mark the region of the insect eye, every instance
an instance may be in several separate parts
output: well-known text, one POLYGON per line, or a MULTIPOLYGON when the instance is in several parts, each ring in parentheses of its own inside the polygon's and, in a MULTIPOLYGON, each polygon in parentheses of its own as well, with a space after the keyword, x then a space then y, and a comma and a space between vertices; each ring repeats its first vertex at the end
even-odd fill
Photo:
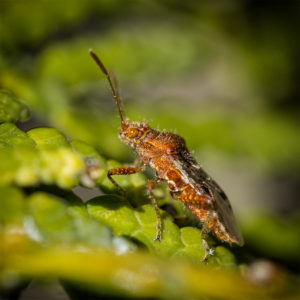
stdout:
POLYGON ((135 128, 131 128, 128 133, 128 136, 131 138, 133 138, 137 136, 138 134, 138 130, 135 128))

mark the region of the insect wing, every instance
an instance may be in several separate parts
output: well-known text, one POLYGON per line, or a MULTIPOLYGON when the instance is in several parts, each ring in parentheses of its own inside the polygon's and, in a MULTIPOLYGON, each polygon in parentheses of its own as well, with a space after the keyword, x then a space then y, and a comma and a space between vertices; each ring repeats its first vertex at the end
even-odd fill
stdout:
POLYGON ((235 219, 231 205, 225 193, 215 181, 205 172, 187 152, 183 152, 182 155, 175 157, 175 159, 177 166, 184 174, 195 188, 199 190, 199 193, 208 195, 209 197, 211 192, 213 197, 214 209, 217 214, 219 219, 224 226, 227 232, 237 240, 238 245, 242 246, 244 243, 243 239, 235 219))
POLYGON ((232 208, 230 203, 225 193, 213 179, 211 179, 209 183, 210 186, 213 193, 214 199, 215 209, 217 213, 220 220, 230 234, 235 237, 238 243, 241 247, 244 243, 243 238, 236 222, 232 208))

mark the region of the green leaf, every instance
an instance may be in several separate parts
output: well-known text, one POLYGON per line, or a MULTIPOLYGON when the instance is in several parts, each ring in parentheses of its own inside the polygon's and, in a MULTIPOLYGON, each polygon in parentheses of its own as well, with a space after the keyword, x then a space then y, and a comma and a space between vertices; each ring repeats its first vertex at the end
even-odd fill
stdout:
POLYGON ((34 140, 37 145, 39 149, 43 150, 44 149, 51 149, 59 147, 69 147, 69 145, 66 138, 61 132, 54 128, 36 128, 28 131, 27 134, 30 138, 34 140))
MULTIPOLYGON (((157 232, 157 218, 154 207, 148 204, 133 208, 124 198, 111 195, 105 195, 93 199, 87 202, 87 209, 90 214, 98 220, 110 226, 116 235, 121 235, 128 236, 142 243, 148 248, 150 252, 170 257, 184 257, 200 264, 205 256, 205 250, 201 236, 201 230, 196 228, 186 227, 180 229, 174 223, 172 217, 165 212, 161 210, 162 222, 162 238, 161 242, 155 240, 157 232)), ((233 266, 235 265, 234 257, 230 251, 222 248, 216 250, 212 257, 215 257, 212 262, 220 265, 233 266)), ((211 246, 212 251, 215 248, 211 246)))
POLYGON ((183 257, 188 258, 193 261, 199 263, 199 261, 203 260, 203 259, 205 255, 205 249, 202 245, 201 247, 198 246, 203 244, 203 243, 201 235, 201 231, 199 229, 192 227, 184 227, 180 229, 181 239, 181 240, 183 244, 185 246, 180 248, 182 249, 178 249, 174 255, 174 257, 183 257))
POLYGON ((85 158, 93 158, 98 160, 104 163, 103 159, 102 158, 93 146, 92 146, 87 143, 80 140, 75 139, 71 141, 70 144, 74 152, 78 154, 83 156, 85 158))
POLYGON ((68 212, 66 205, 62 203, 61 199, 48 195, 44 193, 34 193, 28 200, 28 209, 29 213, 38 229, 42 239, 47 241, 48 240, 54 240, 60 243, 64 243, 68 244, 74 239, 75 231, 74 225, 72 221, 72 218, 68 212))
POLYGON ((24 121, 28 119, 30 115, 30 111, 29 111, 28 107, 19 100, 10 92, 6 90, 0 89, 0 123, 5 122, 9 122, 24 121))
POLYGON ((34 185, 40 182, 47 184, 52 184, 54 183, 63 188, 71 188, 77 185, 81 182, 84 185, 91 187, 95 186, 96 182, 100 182, 106 177, 105 162, 92 146, 79 141, 71 142, 71 146, 63 134, 59 131, 53 128, 38 128, 28 131, 27 134, 19 129, 13 123, 4 123, 0 125, 0 157, 1 161, 0 170, 0 185, 7 184, 14 182, 21 186, 27 186, 34 185), (93 164, 90 163, 91 158, 93 164))
POLYGON ((40 172, 41 180, 47 184, 57 183, 58 186, 65 188, 71 188, 79 184, 80 176, 84 169, 85 165, 83 161, 75 154, 68 148, 61 147, 55 150, 47 150, 41 151, 40 156, 40 161, 41 165, 40 172))
POLYGON ((16 188, 5 186, 0 186, 0 196, 1 194, 0 203, 1 208, 0 211, 0 231, 1 229, 1 225, 12 223, 16 221, 20 221, 22 218, 25 212, 25 198, 22 192, 16 188))
POLYGON ((98 250, 91 248, 80 251, 73 247, 49 247, 45 249, 37 249, 19 253, 8 253, 0 271, 0 285, 5 286, 5 282, 10 282, 11 285, 18 283, 18 279, 25 278, 47 279, 52 278, 59 278, 68 281, 68 284, 90 295, 104 294, 147 299, 153 298, 168 299, 248 299, 296 299, 299 294, 299 287, 292 289, 290 283, 298 284, 290 277, 282 276, 277 277, 275 281, 266 286, 254 285, 237 272, 230 269, 218 269, 188 263, 180 260, 172 260, 159 258, 144 252, 136 252, 132 254, 118 255, 111 252, 98 250), (7 281, 1 280, 4 274, 7 281))
POLYGON ((11 123, 4 123, 0 125, 0 149, 3 148, 8 147, 12 147, 12 148, 20 146, 25 147, 32 148, 36 147, 34 141, 27 136, 26 133, 21 130, 13 124, 11 123))
POLYGON ((100 197, 95 198, 89 201, 87 205, 87 209, 91 216, 92 216, 108 225, 114 229, 116 235, 132 235, 136 230, 139 225, 137 219, 135 218, 134 211, 126 201, 120 197, 111 195, 105 195, 100 197))
POLYGON ((14 234, 20 233, 24 234, 30 239, 44 246, 55 245, 79 245, 103 247, 106 249, 114 250, 113 242, 111 232, 109 228, 92 217, 87 213, 86 209, 81 200, 71 193, 65 193, 65 199, 42 192, 32 193, 27 199, 19 189, 10 187, 0 187, 0 191, 1 195, 0 204, 3 209, 0 212, 0 232, 8 235, 12 240, 14 234))

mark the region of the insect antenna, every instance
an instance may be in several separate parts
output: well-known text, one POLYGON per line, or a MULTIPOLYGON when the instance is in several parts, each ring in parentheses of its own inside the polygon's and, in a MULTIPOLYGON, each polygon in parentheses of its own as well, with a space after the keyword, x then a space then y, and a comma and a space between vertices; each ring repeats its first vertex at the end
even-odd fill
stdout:
POLYGON ((91 56, 97 64, 106 77, 109 83, 113 96, 114 99, 117 105, 117 106, 121 120, 122 125, 127 123, 127 119, 122 105, 122 100, 120 96, 117 79, 116 79, 115 75, 107 71, 107 70, 102 62, 99 58, 93 51, 94 50, 90 49, 89 52, 91 56))

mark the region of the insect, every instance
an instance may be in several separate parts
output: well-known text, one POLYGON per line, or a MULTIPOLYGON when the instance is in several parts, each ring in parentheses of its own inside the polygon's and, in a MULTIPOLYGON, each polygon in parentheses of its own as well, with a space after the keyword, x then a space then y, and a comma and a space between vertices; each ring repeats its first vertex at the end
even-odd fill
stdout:
POLYGON ((108 170, 108 177, 121 193, 125 194, 125 192, 112 177, 115 175, 128 175, 143 171, 148 166, 154 170, 157 180, 148 181, 147 186, 150 198, 157 215, 157 231, 156 240, 161 240, 162 229, 160 212, 153 190, 159 182, 167 181, 169 192, 173 198, 184 203, 187 207, 203 224, 202 237, 207 254, 210 252, 205 238, 208 231, 213 232, 220 240, 233 244, 243 245, 243 239, 235 220, 233 213, 232 208, 226 195, 220 187, 197 163, 188 150, 183 138, 173 133, 165 132, 161 132, 153 129, 147 124, 143 122, 130 122, 123 109, 122 100, 120 96, 117 81, 107 70, 96 54, 91 50, 89 50, 90 54, 106 77, 109 83, 121 120, 121 128, 119 134, 120 139, 130 146, 137 154, 140 161, 140 165, 119 167, 108 170))

